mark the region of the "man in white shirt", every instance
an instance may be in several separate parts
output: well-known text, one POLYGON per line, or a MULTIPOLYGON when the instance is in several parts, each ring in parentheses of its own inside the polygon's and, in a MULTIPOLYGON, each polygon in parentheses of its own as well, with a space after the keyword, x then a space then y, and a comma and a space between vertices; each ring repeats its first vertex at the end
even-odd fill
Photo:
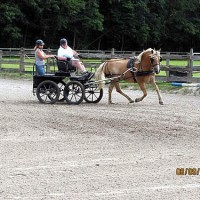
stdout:
POLYGON ((79 54, 74 50, 67 45, 67 40, 64 38, 60 40, 60 46, 58 50, 57 57, 58 55, 58 60, 69 61, 71 61, 72 66, 76 67, 84 74, 88 74, 86 75, 90 76, 93 75, 89 72, 87 72, 85 67, 81 61, 77 58, 74 57, 78 57, 79 54))

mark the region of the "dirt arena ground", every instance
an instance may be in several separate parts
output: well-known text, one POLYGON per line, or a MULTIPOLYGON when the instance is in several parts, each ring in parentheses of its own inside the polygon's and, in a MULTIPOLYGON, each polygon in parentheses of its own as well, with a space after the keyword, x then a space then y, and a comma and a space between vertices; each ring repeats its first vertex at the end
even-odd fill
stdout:
MULTIPOLYGON (((115 105, 107 105, 107 98, 108 94, 106 89, 102 100, 97 104, 89 104, 83 103, 77 106, 68 105, 61 103, 50 105, 40 104, 36 96, 32 96, 32 81, 0 79, 0 196, 1 200, 53 200, 160 200, 195 200, 200 199, 200 175, 189 175, 191 168, 200 169, 200 96, 173 94, 162 94, 164 105, 159 105, 156 93, 150 91, 147 97, 143 102, 130 104, 125 99, 114 92, 112 100, 119 103, 115 105), (185 175, 176 175, 177 168, 183 168, 185 175)), ((126 92, 134 99, 141 95, 141 91, 135 91, 127 90, 126 92)))

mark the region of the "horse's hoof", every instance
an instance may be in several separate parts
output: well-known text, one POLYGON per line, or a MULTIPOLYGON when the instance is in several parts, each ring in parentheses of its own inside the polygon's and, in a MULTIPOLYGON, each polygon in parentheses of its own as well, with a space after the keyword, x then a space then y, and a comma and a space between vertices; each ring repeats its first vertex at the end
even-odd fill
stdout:
POLYGON ((129 103, 134 103, 134 100, 130 100, 129 103))
POLYGON ((116 103, 111 102, 108 102, 108 104, 114 104, 116 103))
POLYGON ((137 98, 136 97, 135 102, 139 102, 140 100, 141 99, 137 98))
POLYGON ((164 105, 164 104, 161 100, 159 103, 160 105, 164 105))

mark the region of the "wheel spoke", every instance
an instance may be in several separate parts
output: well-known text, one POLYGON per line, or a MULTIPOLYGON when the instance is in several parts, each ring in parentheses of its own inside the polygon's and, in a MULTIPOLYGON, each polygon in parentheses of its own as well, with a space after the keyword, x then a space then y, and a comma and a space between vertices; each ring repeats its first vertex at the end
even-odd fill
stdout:
POLYGON ((97 85, 91 85, 87 88, 86 89, 85 94, 85 98, 84 98, 86 102, 91 103, 98 103, 101 99, 103 95, 103 90, 98 90, 98 89, 97 85))
MULTIPOLYGON (((92 94, 90 92, 87 96, 88 99, 92 94)), ((86 94, 87 94, 87 93, 86 92, 86 94)))
POLYGON ((60 91, 58 86, 55 82, 48 80, 46 80, 42 82, 38 85, 36 93, 38 98, 41 103, 48 103, 52 104, 56 102, 58 99, 60 95, 60 91))
POLYGON ((84 89, 82 84, 80 82, 74 81, 70 81, 70 82, 66 84, 64 91, 64 95, 65 99, 68 104, 80 104, 82 101, 85 95, 84 89))

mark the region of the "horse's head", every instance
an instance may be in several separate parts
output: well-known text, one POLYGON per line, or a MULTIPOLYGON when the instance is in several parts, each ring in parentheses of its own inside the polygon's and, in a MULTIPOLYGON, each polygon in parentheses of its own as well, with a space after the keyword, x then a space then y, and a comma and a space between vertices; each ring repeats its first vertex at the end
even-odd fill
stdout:
POLYGON ((150 48, 151 49, 148 49, 144 51, 143 52, 141 56, 141 63, 143 70, 147 70, 151 71, 152 69, 157 75, 160 71, 160 63, 162 60, 161 56, 160 55, 160 48, 159 50, 155 50, 150 48))

